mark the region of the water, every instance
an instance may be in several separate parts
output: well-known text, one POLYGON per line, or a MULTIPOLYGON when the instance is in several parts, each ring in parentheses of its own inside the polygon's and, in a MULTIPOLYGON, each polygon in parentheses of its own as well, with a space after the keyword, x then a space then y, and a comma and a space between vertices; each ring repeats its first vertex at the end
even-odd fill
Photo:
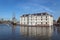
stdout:
POLYGON ((60 27, 30 27, 27 29, 28 28, 23 26, 23 27, 22 26, 5 25, 5 24, 0 24, 0 40, 60 40, 60 27), (27 31, 29 31, 27 32, 27 31), (27 34, 28 33, 28 34, 27 34))

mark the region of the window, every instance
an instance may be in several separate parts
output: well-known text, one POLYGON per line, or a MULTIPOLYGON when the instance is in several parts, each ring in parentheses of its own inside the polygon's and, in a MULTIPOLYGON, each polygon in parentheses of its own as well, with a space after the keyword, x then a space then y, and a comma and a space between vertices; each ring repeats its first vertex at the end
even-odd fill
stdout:
POLYGON ((32 22, 32 17, 31 20, 32 22))
POLYGON ((37 22, 36 23, 37 25, 37 22))
POLYGON ((37 21, 37 16, 36 18, 36 23, 37 21))
POLYGON ((46 23, 47 25, 47 22, 46 23))
POLYGON ((47 16, 46 17, 47 19, 47 16))
POLYGON ((42 19, 42 16, 41 17, 42 19))
POLYGON ((32 20, 32 15, 31 17, 31 22, 32 20))
POLYGON ((42 22, 42 19, 41 20, 42 22))
POLYGON ((47 19, 46 20, 47 22, 47 19))
POLYGON ((32 22, 31 23, 32 25, 32 22))
POLYGON ((32 16, 31 17, 32 19, 32 16))
POLYGON ((40 23, 43 24, 43 22, 40 23))

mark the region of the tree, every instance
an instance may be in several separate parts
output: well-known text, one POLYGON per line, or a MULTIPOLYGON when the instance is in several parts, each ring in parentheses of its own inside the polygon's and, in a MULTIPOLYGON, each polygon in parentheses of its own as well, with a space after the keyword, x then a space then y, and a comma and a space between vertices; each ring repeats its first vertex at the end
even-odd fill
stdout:
POLYGON ((57 21, 57 23, 60 23, 60 16, 57 21))

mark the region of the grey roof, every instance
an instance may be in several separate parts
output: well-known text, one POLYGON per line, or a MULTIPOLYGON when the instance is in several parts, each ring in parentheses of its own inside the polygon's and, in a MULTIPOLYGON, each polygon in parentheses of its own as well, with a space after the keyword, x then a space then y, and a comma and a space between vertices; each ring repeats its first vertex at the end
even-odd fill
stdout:
POLYGON ((29 14, 25 14, 20 17, 22 17, 26 16, 26 17, 30 15, 38 16, 49 15, 52 17, 54 17, 46 12, 42 12, 44 13, 39 13, 29 14))

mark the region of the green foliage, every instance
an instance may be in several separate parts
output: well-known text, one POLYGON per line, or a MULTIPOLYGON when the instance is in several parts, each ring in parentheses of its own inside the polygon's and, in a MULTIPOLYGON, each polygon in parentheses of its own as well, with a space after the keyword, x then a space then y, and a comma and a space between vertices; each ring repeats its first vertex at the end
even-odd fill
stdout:
POLYGON ((57 21, 57 23, 60 23, 60 16, 57 21))

